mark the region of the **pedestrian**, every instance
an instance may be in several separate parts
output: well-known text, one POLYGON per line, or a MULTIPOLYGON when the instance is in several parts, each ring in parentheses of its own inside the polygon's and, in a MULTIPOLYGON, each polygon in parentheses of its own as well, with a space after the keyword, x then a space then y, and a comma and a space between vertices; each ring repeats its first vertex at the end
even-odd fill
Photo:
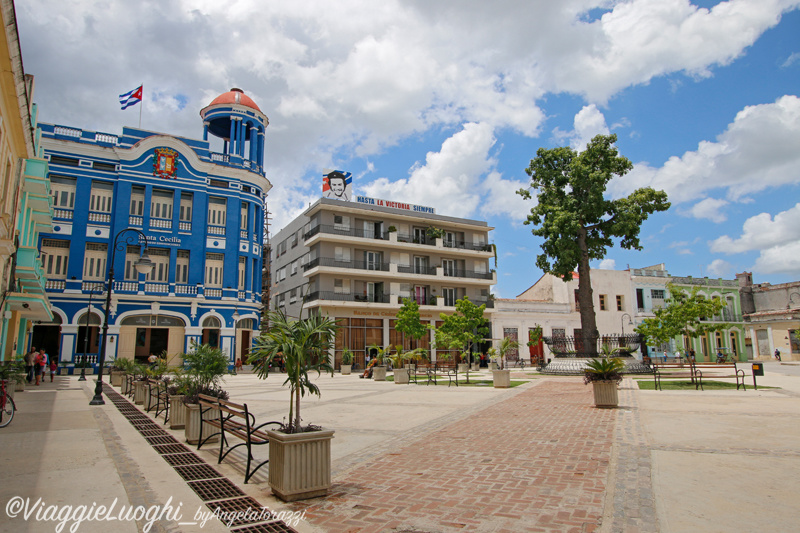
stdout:
POLYGON ((665 365, 667 361, 667 351, 666 348, 663 352, 663 359, 665 365))
POLYGON ((38 386, 40 385, 40 379, 42 375, 42 371, 44 367, 44 350, 40 350, 42 351, 37 352, 35 356, 34 363, 35 385, 38 386))
POLYGON ((243 366, 241 358, 237 358, 235 364, 235 369, 237 372, 241 371, 243 366))
POLYGON ((774 354, 775 358, 780 362, 781 362, 781 356, 780 352, 778 348, 776 348, 774 354))
POLYGON ((41 359, 40 368, 41 366, 41 382, 44 382, 46 377, 47 368, 49 364, 49 356, 46 352, 44 348, 40 349, 41 359))
POLYGON ((34 377, 34 364, 36 356, 36 348, 32 346, 30 351, 25 354, 24 358, 25 366, 27 382, 32 384, 34 377))
POLYGON ((51 384, 54 380, 54 376, 57 368, 57 363, 55 359, 51 357, 50 360, 49 366, 50 372, 50 378, 51 384))

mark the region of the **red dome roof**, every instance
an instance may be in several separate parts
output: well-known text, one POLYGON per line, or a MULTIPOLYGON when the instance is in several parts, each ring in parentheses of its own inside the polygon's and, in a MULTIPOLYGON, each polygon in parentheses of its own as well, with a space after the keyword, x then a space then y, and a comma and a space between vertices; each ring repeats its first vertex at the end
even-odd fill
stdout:
POLYGON ((233 88, 229 91, 222 94, 213 100, 208 107, 220 104, 240 104, 252 108, 261 113, 261 110, 251 98, 244 94, 242 90, 237 88, 233 88))

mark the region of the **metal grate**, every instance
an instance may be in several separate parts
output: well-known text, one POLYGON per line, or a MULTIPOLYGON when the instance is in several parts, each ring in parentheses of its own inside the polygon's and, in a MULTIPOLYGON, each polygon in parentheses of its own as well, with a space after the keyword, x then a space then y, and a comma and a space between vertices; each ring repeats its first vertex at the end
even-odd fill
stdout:
MULTIPOLYGON (((166 435, 164 436, 159 436, 145 437, 148 442, 152 445, 179 444, 177 440, 171 436, 166 435)), ((163 452, 165 453, 169 453, 171 452, 163 452)), ((177 452, 172 452, 173 453, 177 452)))
POLYGON ((239 517, 232 522, 231 527, 261 522, 269 519, 260 515, 262 507, 260 503, 251 497, 240 498, 216 501, 211 503, 205 503, 210 510, 214 511, 218 509, 223 512, 232 515, 238 513, 242 513, 239 517), (245 516, 248 511, 255 516, 245 516))
POLYGON ((198 495, 205 502, 240 497, 245 496, 245 493, 229 480, 225 478, 195 481, 190 481, 188 484, 198 495))
POLYGON ((156 451, 161 455, 168 454, 176 454, 187 453, 191 451, 185 446, 181 444, 177 442, 163 445, 154 444, 153 446, 156 451))
POLYGON ((221 474, 207 464, 196 464, 198 465, 175 466, 174 468, 182 478, 188 481, 203 480, 221 478, 221 474))
POLYGON ((278 520, 273 522, 262 524, 252 525, 231 529, 231 533, 287 533, 285 532, 293 533, 297 533, 295 529, 286 524, 282 521, 278 520))
POLYGON ((205 461, 195 454, 190 452, 189 453, 169 454, 161 455, 171 466, 187 465, 196 464, 205 464, 205 461))
POLYGON ((135 428, 145 437, 149 439, 150 438, 154 438, 164 436, 172 437, 167 434, 164 430, 154 425, 156 427, 153 429, 143 429, 140 427, 135 428))

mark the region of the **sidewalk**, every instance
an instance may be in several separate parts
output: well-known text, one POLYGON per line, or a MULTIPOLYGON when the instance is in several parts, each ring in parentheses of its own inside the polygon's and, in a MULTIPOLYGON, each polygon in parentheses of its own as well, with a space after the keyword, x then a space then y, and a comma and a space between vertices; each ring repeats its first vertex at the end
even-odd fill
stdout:
MULTIPOLYGON (((354 375, 317 378, 323 397, 305 397, 301 409, 304 420, 336 429, 333 445, 333 487, 329 497, 286 505, 271 496, 263 470, 244 486, 241 465, 235 460, 217 465, 214 445, 196 453, 256 502, 275 510, 306 511, 305 518, 293 528, 299 532, 380 531, 446 532, 451 531, 645 531, 649 532, 795 530, 800 517, 794 498, 800 488, 796 473, 800 468, 800 376, 778 374, 779 367, 768 364, 758 386, 777 385, 783 390, 711 391, 640 391, 630 378, 622 382, 620 409, 603 410, 592 408, 591 391, 579 378, 546 378, 515 371, 515 377, 531 379, 531 383, 513 389, 429 387, 363 380, 354 375)), ((40 499, 49 506, 80 505, 155 506, 180 503, 181 519, 157 522, 150 531, 229 531, 217 520, 187 526, 198 510, 209 511, 202 501, 109 400, 102 406, 89 406, 95 381, 78 382, 76 377, 57 377, 57 382, 17 393, 18 412, 10 426, 1 429, 0 512, 8 513, 7 503, 14 497, 40 499)), ((248 403, 258 421, 281 420, 288 412, 288 396, 279 374, 262 381, 252 374, 227 377, 225 387, 236 402, 248 403)), ((77 531, 142 531, 147 521, 83 522, 77 531)), ((57 523, 4 517, 0 531, 54 531, 57 523)), ((166 431, 182 443, 182 431, 166 431)))

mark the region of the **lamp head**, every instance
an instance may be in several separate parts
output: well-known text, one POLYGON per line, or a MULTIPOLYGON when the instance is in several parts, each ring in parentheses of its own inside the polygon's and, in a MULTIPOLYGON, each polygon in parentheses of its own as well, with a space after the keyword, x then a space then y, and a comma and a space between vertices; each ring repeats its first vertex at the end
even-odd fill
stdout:
POLYGON ((154 269, 154 265, 149 257, 146 248, 139 260, 134 263, 134 266, 139 274, 148 274, 154 269))

